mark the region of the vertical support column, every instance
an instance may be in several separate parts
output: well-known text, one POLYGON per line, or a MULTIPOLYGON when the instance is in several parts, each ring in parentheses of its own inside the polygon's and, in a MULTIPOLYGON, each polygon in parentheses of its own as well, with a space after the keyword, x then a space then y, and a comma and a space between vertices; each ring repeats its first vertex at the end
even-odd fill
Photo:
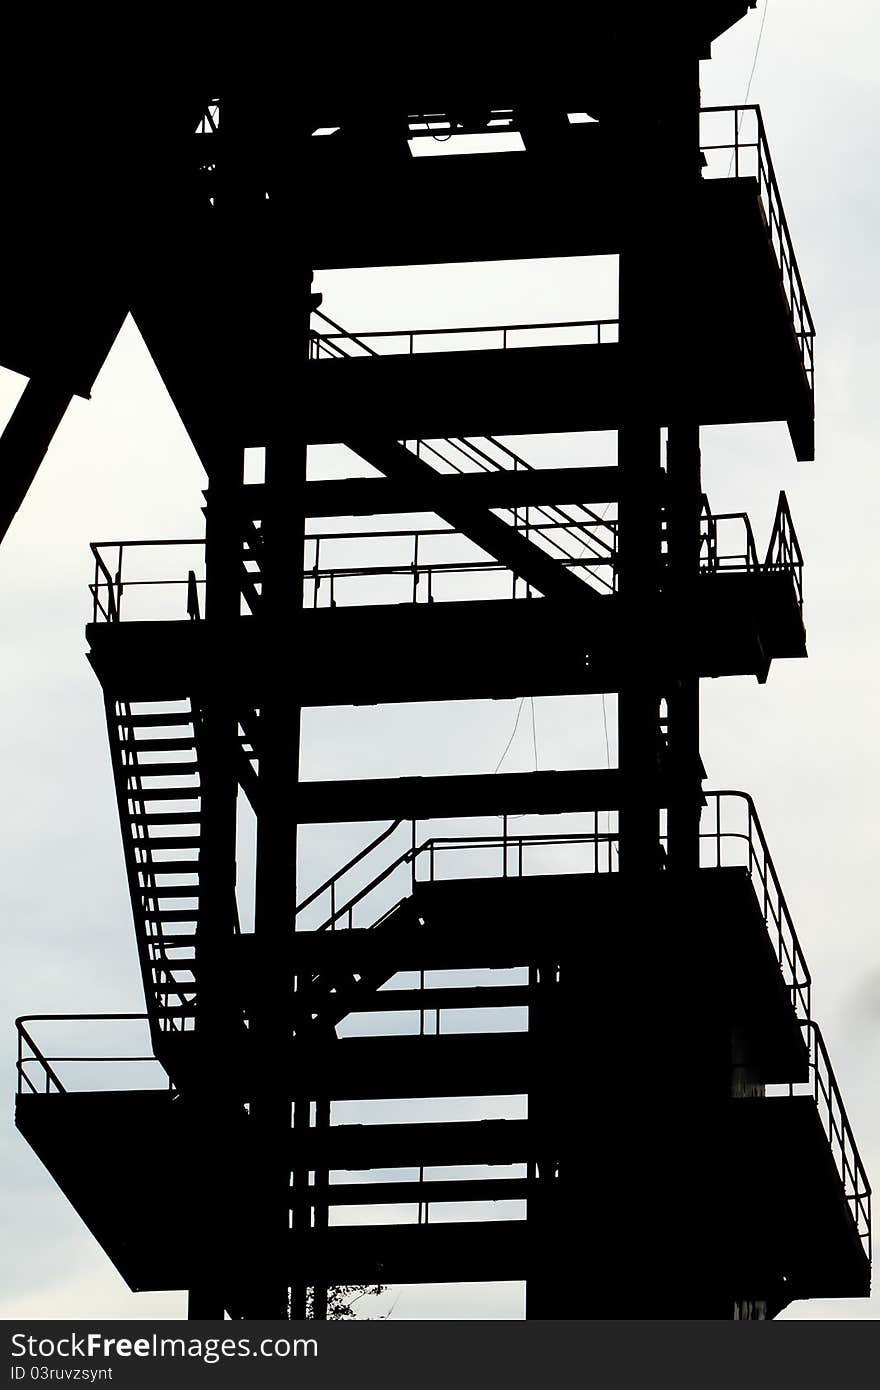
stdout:
MULTIPOLYGON (((687 1060, 689 1091, 672 1099, 663 1118, 677 1138, 679 1166, 687 1171, 686 1181, 673 1174, 680 1200, 688 1203, 689 1221, 679 1240, 681 1269, 699 1268, 705 1249, 704 1220, 714 1211, 713 1244, 715 1270, 687 1291, 693 1315, 715 1315, 724 1306, 727 1259, 726 1204, 719 1196, 730 1184, 726 1122, 730 1091, 730 1026, 723 975, 711 988, 703 977, 701 948, 707 925, 700 916, 699 849, 701 770, 699 747, 698 599, 701 490, 699 425, 703 403, 694 387, 700 343, 700 298, 710 290, 703 277, 700 243, 699 64, 684 44, 671 55, 666 74, 670 97, 663 119, 670 154, 666 193, 669 212, 663 235, 666 295, 662 319, 670 325, 668 348, 667 558, 665 584, 670 620, 665 691, 668 703, 668 861, 671 937, 667 953, 671 969, 682 983, 666 1038, 670 1053, 687 1060), (687 1164, 688 1155, 700 1152, 700 1164, 687 1164)), ((673 1221, 666 1237, 680 1236, 673 1221)))
MULTIPOLYGON (((656 1288, 658 1305, 679 1295, 666 1289, 670 1268, 698 1271, 705 1242, 700 1224, 711 1207, 721 1121, 718 1061, 724 1039, 717 1001, 695 984, 699 794, 698 697, 694 615, 699 555, 699 401, 694 383, 697 296, 702 292, 697 255, 699 175, 699 70, 694 41, 683 20, 680 39, 660 68, 647 49, 636 58, 616 117, 620 162, 639 149, 638 171, 623 198, 624 218, 620 263, 620 334, 627 394, 619 440, 622 492, 620 529, 620 593, 624 631, 619 720, 624 805, 621 809, 622 908, 632 949, 639 952, 640 974, 628 996, 629 1028, 617 1041, 637 1062, 660 1052, 670 1065, 670 1084, 649 1089, 640 1102, 644 1132, 670 1137, 648 1173, 630 1175, 641 1192, 644 1253, 639 1278, 644 1288, 656 1288), (659 874, 658 809, 667 792, 667 866, 659 874), (659 704, 667 697, 669 742, 661 785, 659 704), (668 473, 661 474, 660 426, 669 425, 668 473), (688 1067, 694 1086, 677 1086, 673 1078, 677 1064, 688 1067), (713 1154, 694 1169, 691 1154, 713 1154)), ((680 1294, 698 1307, 702 1291, 684 1286, 680 1294)))
POLYGON ((701 495, 699 405, 692 382, 699 345, 697 306, 703 291, 698 259, 700 167, 700 117, 699 62, 684 46, 671 61, 669 77, 673 93, 663 120, 671 153, 668 183, 670 213, 664 239, 668 291, 664 319, 675 326, 670 348, 669 418, 666 513, 668 549, 666 583, 671 610, 675 615, 675 634, 670 643, 672 657, 666 691, 668 706, 668 849, 670 869, 690 875, 699 867, 700 766, 699 743, 699 683, 696 658, 697 624, 696 597, 699 569, 701 495))
POLYGON ((565 1287, 569 1268, 562 1250, 564 1222, 576 1221, 583 1207, 576 1214, 565 1207, 562 1183, 561 1152, 568 1108, 565 1092, 568 1076, 562 1059, 570 1055, 571 1041, 564 1022, 571 1017, 569 995, 566 999, 561 981, 561 968, 552 957, 529 965, 528 1035, 538 1084, 528 1091, 528 1119, 531 1142, 526 1169, 528 1184, 527 1211, 528 1228, 525 1315, 528 1320, 568 1316, 565 1287))
POLYGON ((620 870, 628 876, 655 872, 659 867, 659 803, 658 731, 660 692, 657 680, 657 619, 660 548, 660 433, 657 424, 636 420, 621 427, 618 440, 618 460, 621 476, 618 539, 618 576, 623 634, 618 712, 618 741, 622 791, 620 814, 620 870))
POLYGON ((201 791, 200 894, 195 956, 198 1005, 195 1022, 196 1073, 192 1090, 183 1095, 192 1112, 198 1152, 195 1224, 196 1274, 189 1301, 189 1317, 222 1318, 229 1295, 228 1247, 222 1215, 227 1203, 229 1174, 224 1163, 239 1107, 229 1093, 242 1002, 235 989, 236 971, 231 955, 236 929, 236 841, 238 730, 234 688, 229 678, 239 616, 239 538, 235 520, 243 462, 241 450, 219 444, 205 461, 210 476, 206 512, 206 560, 205 623, 208 657, 202 690, 191 693, 201 791))
POLYGON ((692 423, 670 423, 667 458, 668 484, 667 494, 668 580, 669 596, 675 607, 681 641, 667 687, 669 743, 667 753, 668 820, 668 851, 670 871, 691 874, 699 868, 699 829, 701 802, 701 767, 699 747, 699 679, 693 654, 697 637, 696 586, 699 580, 699 550, 701 495, 699 426, 692 423))
MULTIPOLYGON (((309 1229, 310 1209, 307 1168, 291 1162, 296 1135, 308 1120, 309 1093, 301 1075, 292 1076, 297 854, 297 797, 302 699, 297 680, 298 664, 306 659, 301 642, 303 537, 305 521, 306 446, 302 433, 285 430, 279 417, 266 450, 265 503, 263 519, 261 627, 263 651, 268 662, 272 650, 286 653, 260 694, 259 801, 257 820, 255 920, 259 968, 259 990, 253 1021, 259 1076, 253 1109, 259 1153, 264 1232, 260 1317, 305 1317, 307 1279, 290 1277, 289 1271, 298 1264, 297 1238, 309 1229)), ((293 309, 301 317, 301 363, 307 357, 308 283, 293 309)), ((305 1043, 300 1038, 298 1058, 303 1065, 305 1043)), ((274 403, 280 417, 281 400, 274 403)))
MULTIPOLYGON (((294 1094, 291 1075, 294 974, 293 944, 296 910, 297 794, 301 709, 295 673, 303 654, 298 640, 302 584, 303 492, 306 447, 297 440, 286 446, 279 441, 271 443, 266 450, 266 506, 263 522, 261 626, 263 652, 279 648, 287 652, 290 660, 273 674, 259 698, 259 802, 257 813, 255 932, 258 955, 258 989, 252 1021, 258 1072, 252 1113, 255 1121, 264 1204, 264 1261, 259 1316, 287 1318, 291 1253, 290 1210, 294 1201, 294 1237, 306 1221, 309 1209, 298 1200, 302 1179, 297 1170, 291 1194, 292 1117, 299 1132, 304 1107, 308 1118, 308 1097, 300 1082, 294 1094)), ((292 1317, 305 1317, 305 1292, 298 1287, 289 1309, 292 1317)))
POLYGON ((660 697, 658 611, 661 582, 661 504, 660 431, 662 402, 657 399, 658 357, 664 350, 660 309, 665 286, 663 260, 657 255, 658 222, 653 210, 664 205, 665 151, 656 140, 645 143, 644 132, 655 128, 658 108, 658 77, 647 55, 644 72, 618 73, 618 103, 607 118, 618 164, 626 168, 631 148, 641 149, 638 177, 621 176, 621 239, 619 265, 620 342, 625 383, 623 415, 618 433, 618 461, 621 477, 618 536, 618 576, 621 616, 621 667, 618 716, 619 763, 622 785, 620 816, 620 868, 635 891, 660 865, 658 734, 660 697), (639 95, 633 96, 634 76, 639 95))
MULTIPOLYGON (((329 1171, 323 1162, 317 1162, 314 1174, 314 1191, 313 1195, 314 1217, 313 1230, 317 1233, 326 1233, 329 1223, 329 1171)), ((312 1314, 315 1319, 326 1320, 328 1311, 328 1299, 329 1291, 324 1263, 318 1269, 318 1277, 313 1287, 313 1301, 312 1314)), ((330 1099, 322 1095, 315 1102, 315 1130, 322 1153, 327 1141, 327 1131, 330 1125, 330 1099)))

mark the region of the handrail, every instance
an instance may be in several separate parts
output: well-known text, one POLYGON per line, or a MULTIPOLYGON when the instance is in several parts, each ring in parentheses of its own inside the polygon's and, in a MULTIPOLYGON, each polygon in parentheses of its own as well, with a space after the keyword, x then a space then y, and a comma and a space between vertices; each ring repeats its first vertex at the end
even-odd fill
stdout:
POLYGON ((701 108, 701 115, 732 115, 734 119, 733 140, 712 145, 701 139, 702 151, 731 151, 730 172, 737 178, 742 177, 742 151, 754 150, 756 165, 755 175, 770 242, 777 262, 782 290, 789 310, 809 389, 813 392, 815 374, 814 351, 815 328, 805 292, 780 194, 760 105, 745 104, 737 106, 713 106, 701 108), (746 141, 741 138, 741 116, 748 112, 755 120, 755 139, 746 141))
MULTIPOLYGON (((121 621, 122 598, 126 585, 123 579, 123 557, 126 549, 192 546, 205 547, 205 538, 181 538, 138 539, 115 541, 94 541, 89 544, 95 563, 95 573, 93 583, 89 586, 93 601, 92 622, 97 623, 100 615, 109 623, 121 621), (106 549, 115 549, 117 553, 115 577, 110 571, 101 552, 106 549), (101 589, 107 589, 107 608, 100 602, 101 589)), ((136 580, 131 587, 157 586, 187 584, 189 596, 193 590, 189 577, 185 580, 136 580)))
POLYGON ((756 889, 759 903, 768 933, 774 942, 777 961, 791 997, 793 1009, 800 1022, 808 1022, 811 1016, 811 975, 795 929, 792 917, 751 795, 742 791, 727 789, 705 791, 707 809, 714 807, 714 828, 700 831, 700 841, 714 843, 714 867, 723 867, 722 842, 736 840, 746 843, 748 847, 747 867, 756 889), (742 802, 746 809, 746 833, 721 828, 721 800, 742 802))
POLYGON ((63 1061, 130 1062, 158 1061, 156 1057, 139 1056, 90 1056, 80 1057, 58 1056, 46 1056, 36 1042, 26 1024, 31 1023, 56 1022, 91 1022, 124 1021, 151 1022, 147 1014, 118 1013, 104 1014, 80 1014, 59 1013, 51 1014, 22 1015, 14 1020, 17 1034, 17 1094, 23 1094, 25 1085, 32 1094, 41 1094, 26 1071, 28 1062, 37 1062, 42 1068, 46 1077, 44 1093, 49 1094, 53 1085, 58 1093, 67 1094, 67 1089, 50 1063, 63 1061), (23 1053, 24 1044, 30 1048, 32 1056, 25 1057, 23 1053))
POLYGON ((804 561, 785 491, 780 491, 769 543, 763 563, 759 558, 750 520, 746 513, 713 513, 704 494, 701 513, 701 562, 703 557, 703 542, 707 543, 705 571, 711 573, 740 568, 750 571, 781 572, 789 574, 794 583, 799 612, 803 615, 803 573, 804 561), (720 549, 718 541, 718 523, 737 522, 745 531, 745 549, 742 554, 726 555, 720 549), (731 560, 742 560, 742 566, 731 564, 731 560))
MULTIPOLYGON (((800 1020, 808 1038, 809 1087, 840 1179, 844 1200, 849 1210, 855 1231, 870 1264, 872 1252, 871 1200, 872 1190, 821 1030, 813 1020, 800 1020)), ((129 1021, 149 1023, 148 1014, 139 1013, 81 1014, 59 1013, 26 1015, 15 1018, 17 1037, 17 1094, 51 1094, 53 1086, 57 1094, 70 1094, 51 1063, 58 1061, 116 1063, 159 1062, 155 1056, 125 1054, 121 1055, 47 1056, 35 1041, 27 1024, 47 1022, 110 1022, 129 1021), (28 1062, 36 1062, 43 1070, 46 1082, 40 1091, 27 1072, 28 1062), (24 1047, 30 1048, 31 1056, 24 1056, 24 1047)), ((791 1099, 803 1093, 798 1089, 803 1083, 792 1082, 783 1088, 791 1099)), ((168 1090, 174 1092, 173 1083, 169 1077, 168 1090)))
MULTIPOLYGON (((731 152, 728 176, 743 177, 744 152, 754 151, 759 196, 766 220, 768 234, 779 270, 781 287, 787 302, 810 391, 814 390, 814 343, 815 330, 783 205, 761 110, 759 104, 713 105, 700 108, 700 117, 733 116, 733 139, 714 143, 700 136, 700 150, 706 153, 716 151, 731 152), (742 118, 750 116, 755 124, 755 139, 742 139, 742 118)), ((417 337, 486 332, 502 332, 503 346, 507 346, 507 332, 538 328, 566 328, 616 324, 617 320, 609 319, 555 323, 546 325, 524 324, 447 328, 432 330, 379 330, 350 335, 326 314, 315 311, 335 332, 321 335, 328 355, 339 341, 345 338, 356 338, 363 350, 371 355, 377 355, 364 339, 408 339, 411 353, 417 337)), ((437 132, 410 130, 411 137, 437 132)), ((596 337, 601 343, 601 326, 596 337)), ((451 126, 447 134, 454 133, 451 126)))
POLYGON ((364 342, 354 335, 348 334, 344 327, 331 318, 322 310, 316 308, 312 310, 312 315, 321 319, 330 325, 335 331, 333 335, 325 335, 329 338, 349 338, 363 348, 368 355, 379 356, 376 350, 372 349, 364 342))
MULTIPOLYGON (((845 1199, 850 1211, 858 1237, 870 1263, 872 1252, 871 1215, 871 1186, 853 1132, 840 1090, 821 1031, 814 1021, 800 1023, 809 1035, 809 1068, 812 1075, 812 1092, 842 1184, 845 1199)), ((797 1094, 795 1082, 788 1086, 789 1096, 797 1094)))
MULTIPOLYGON (((555 834, 475 836, 431 836, 404 851, 317 927, 317 931, 334 930, 338 922, 346 917, 352 929, 353 909, 401 867, 407 864, 412 864, 411 890, 421 881, 416 878, 416 861, 424 854, 428 855, 430 866, 429 881, 434 881, 435 855, 440 849, 501 848, 504 855, 502 877, 508 877, 509 851, 511 847, 517 849, 518 876, 522 876, 524 845, 578 844, 608 844, 610 869, 610 846, 616 842, 616 833, 598 831, 594 833, 555 834)), ((382 914, 383 919, 393 909, 385 909, 382 914)), ((598 812, 593 812, 594 817, 598 826, 598 812)))
POLYGON ((108 622, 119 621, 119 615, 118 597, 121 597, 121 555, 123 543, 118 543, 120 547, 120 563, 115 582, 98 549, 104 543, 92 542, 90 548, 95 560, 95 580, 92 587, 93 601, 93 622, 97 623, 99 610, 104 614, 108 622), (108 601, 108 605, 106 611, 100 603, 99 594, 99 572, 105 576, 108 601), (119 584, 119 596, 114 591, 114 583, 119 584))
POLYGON ((763 567, 768 571, 779 570, 792 574, 794 580, 799 610, 803 613, 803 556, 793 523, 786 493, 781 491, 779 497, 773 528, 763 567))
POLYGON ((346 864, 323 883, 297 905, 295 910, 297 915, 303 911, 325 891, 331 888, 342 876, 348 872, 366 857, 395 831, 403 822, 403 818, 398 818, 390 823, 374 840, 355 854, 346 864))
MULTIPOLYGON (((710 863, 701 858, 704 867, 723 867, 730 862, 723 846, 742 841, 747 847, 747 866, 778 965, 797 1019, 806 1022, 811 1018, 811 976, 751 795, 736 790, 709 790, 705 793, 709 824, 699 830, 701 845, 710 845, 710 863), (722 805, 739 801, 746 809, 745 833, 727 828, 722 824, 722 805)), ((316 930, 333 930, 345 920, 352 929, 354 909, 403 866, 411 865, 410 892, 417 886, 417 860, 427 854, 432 881, 436 854, 447 848, 501 848, 503 855, 503 876, 507 876, 511 849, 521 875, 523 871, 523 853, 525 845, 591 843, 595 848, 596 872, 602 872, 599 866, 600 846, 607 845, 607 871, 612 872, 612 849, 618 842, 617 831, 599 832, 598 812, 593 812, 595 829, 590 833, 579 832, 569 835, 509 836, 506 828, 500 836, 429 837, 418 844, 412 844, 340 906, 336 906, 316 930)))
MULTIPOLYGON (((446 326, 438 328, 417 329, 361 330, 349 333, 339 325, 334 323, 334 332, 326 333, 312 332, 311 343, 314 347, 313 360, 319 358, 321 349, 342 341, 350 341, 365 348, 372 356, 381 355, 369 347, 367 340, 405 340, 409 343, 408 355, 414 355, 416 340, 422 338, 472 335, 498 333, 502 334, 502 350, 509 349, 508 335, 512 333, 539 332, 573 329, 590 329, 596 331, 596 343, 602 346, 602 329, 619 329, 619 318, 604 317, 595 319, 463 326, 446 326)), ((319 311, 313 311, 328 322, 333 322, 319 311)))
POLYGON ((724 569, 743 568, 748 571, 761 569, 750 519, 746 512, 726 513, 716 513, 712 511, 707 497, 704 493, 701 500, 700 523, 700 559, 703 559, 703 542, 706 541, 706 564, 700 566, 707 572, 714 573, 724 569), (742 552, 727 553, 719 549, 718 531, 719 523, 737 523, 744 531, 744 548, 742 552), (742 560, 742 567, 730 562, 742 560))
MULTIPOLYGON (((374 530, 307 532, 304 542, 315 549, 312 561, 304 560, 303 579, 314 584, 313 606, 319 606, 319 589, 328 580, 332 607, 335 601, 336 580, 370 576, 408 576, 413 582, 413 603, 420 600, 419 580, 427 578, 427 601, 433 601, 432 577, 436 574, 507 573, 510 567, 499 561, 420 562, 419 545, 424 539, 461 538, 464 534, 446 526, 374 530), (391 541, 408 540, 413 546, 412 559, 406 563, 362 564, 345 563, 320 566, 321 548, 346 542, 391 541)), ((799 610, 803 612, 803 558, 784 491, 779 498, 772 534, 763 564, 759 558, 750 519, 745 512, 713 513, 704 495, 700 517, 700 567, 701 573, 779 571, 793 576, 799 610), (742 531, 742 550, 735 550, 718 538, 721 528, 736 524, 742 531)), ((583 576, 603 585, 611 593, 616 592, 616 556, 617 520, 574 518, 562 507, 510 509, 516 531, 545 540, 559 552, 553 557, 564 566, 585 572, 583 576), (574 555, 554 536, 559 531, 582 539, 581 554, 574 555), (532 511, 545 516, 560 515, 562 520, 534 521, 532 511), (609 580, 600 573, 609 566, 613 572, 609 580), (596 528, 609 534, 609 542, 595 532, 596 528)), ((124 579, 123 570, 127 547, 203 546, 205 541, 164 539, 157 541, 93 542, 92 549, 104 580, 91 586, 94 618, 100 614, 107 622, 120 621, 122 589, 185 587, 189 618, 199 617, 198 587, 205 583, 191 571, 179 579, 124 579), (114 578, 100 551, 111 548, 117 552, 117 572, 114 578), (110 596, 106 606, 100 601, 99 592, 106 587, 110 596)), ((520 597, 514 573, 512 597, 520 597)), ((590 516, 589 509, 578 504, 590 516)))

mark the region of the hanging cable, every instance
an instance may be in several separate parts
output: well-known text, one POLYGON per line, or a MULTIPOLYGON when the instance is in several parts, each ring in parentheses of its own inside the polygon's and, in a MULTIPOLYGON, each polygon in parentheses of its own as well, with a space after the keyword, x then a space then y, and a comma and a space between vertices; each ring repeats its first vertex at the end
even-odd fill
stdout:
POLYGON ((609 736, 607 720, 606 697, 605 692, 602 692, 601 697, 606 755, 606 765, 607 769, 611 769, 609 736))
POLYGON ((503 752, 494 769, 494 773, 498 772, 508 753, 512 745, 516 735, 526 696, 520 698, 513 729, 503 752))
MULTIPOLYGON (((745 94, 743 105, 748 103, 752 82, 756 68, 770 0, 765 0, 763 11, 754 54, 745 94)), ((731 154, 727 174, 730 178, 735 156, 735 149, 731 154)), ((739 113, 735 117, 737 140, 739 133, 739 113)))
POLYGON ((770 0, 765 0, 764 8, 760 27, 756 43, 756 47, 747 85, 744 104, 748 102, 751 86, 755 71, 759 53, 770 0))

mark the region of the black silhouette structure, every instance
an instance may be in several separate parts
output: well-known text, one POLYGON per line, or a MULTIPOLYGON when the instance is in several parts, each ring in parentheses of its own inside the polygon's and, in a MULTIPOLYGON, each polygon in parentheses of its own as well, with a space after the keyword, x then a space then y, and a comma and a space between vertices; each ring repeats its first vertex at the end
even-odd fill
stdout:
MULTIPOLYGON (((784 493, 765 552, 745 515, 715 515, 700 486, 700 426, 786 420, 797 459, 813 457, 813 327, 758 108, 699 109, 699 60, 750 5, 709 0, 699 5, 592 7, 555 46, 551 80, 534 34, 511 62, 479 46, 454 68, 426 45, 413 67, 381 54, 330 83, 299 58, 287 75, 193 63, 145 101, 123 101, 122 78, 79 90, 62 131, 34 99, 19 170, 21 255, 31 267, 0 325, 0 360, 31 379, 0 444, 0 507, 8 524, 73 393, 85 395, 126 313, 132 313, 208 474, 204 541, 96 545, 89 656, 103 693, 149 1030, 167 1090, 72 1088, 32 1018, 20 1021, 18 1125, 132 1289, 189 1289, 191 1316, 324 1316, 329 1288, 343 1284, 526 1280, 528 1317, 769 1317, 797 1298, 868 1294, 871 1193, 810 1002, 810 976, 756 811, 745 793, 706 790, 699 746, 699 680, 750 673, 763 683, 774 659, 805 657, 801 554, 784 493), (618 697, 619 766, 579 771, 309 782, 299 772, 303 708, 591 693, 618 697), (619 255, 617 320, 353 334, 317 293, 327 268, 619 255), (313 892, 296 885, 300 827, 363 821, 363 849, 313 892), (585 466, 560 468, 522 457, 510 440, 553 433, 577 435, 585 466), (307 480, 308 447, 341 442, 376 476, 307 480), (235 877, 243 806, 257 825, 253 922, 242 913, 235 877), (34 230, 66 194, 86 211, 58 260, 34 230), (617 466, 589 466, 584 434, 614 430, 617 466), (527 1097, 523 1118, 479 1118, 484 1097, 527 1097), (377 1123, 338 1122, 337 1103, 384 1100, 377 1123), (495 834, 452 833, 429 822, 500 817, 495 834), (263 481, 244 481, 247 448, 264 449, 263 481), (52 145, 57 180, 48 194, 36 154, 52 145), (370 1212, 392 1202, 406 1214, 384 1225, 370 1212), (420 158, 423 142, 440 140, 442 156, 420 158)), ((115 1020, 70 1020, 91 1033, 115 1020)))

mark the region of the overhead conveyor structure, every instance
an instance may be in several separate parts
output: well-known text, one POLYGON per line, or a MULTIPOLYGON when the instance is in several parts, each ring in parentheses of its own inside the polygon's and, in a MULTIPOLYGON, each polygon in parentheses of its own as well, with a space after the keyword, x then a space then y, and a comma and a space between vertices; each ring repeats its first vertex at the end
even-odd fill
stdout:
MULTIPOLYGON (((125 313, 131 312, 207 473, 204 536, 96 542, 87 643, 104 706, 156 1087, 129 1086, 119 1016, 20 1019, 17 1124, 132 1290, 188 1290, 191 1317, 324 1317, 336 1286, 522 1280, 528 1317, 767 1318, 801 1298, 868 1295, 871 1191, 812 1005, 811 977, 757 811, 745 792, 708 789, 700 749, 700 680, 744 674, 764 683, 775 661, 805 658, 803 558, 785 492, 768 534, 757 536, 747 514, 715 512, 701 482, 700 427, 784 421, 797 460, 814 456, 814 330, 758 107, 700 108, 699 62, 750 6, 715 0, 611 19, 597 6, 558 40, 554 81, 485 54, 457 73, 426 49, 410 69, 378 54, 370 82, 321 80, 305 60, 259 80, 240 63, 182 73, 128 115, 119 198, 149 229, 87 297, 44 306, 65 320, 49 351, 20 304, 0 331, 0 360, 32 378, 0 444, 0 515, 12 517, 72 392, 86 393, 125 313), (304 778, 300 758, 302 711, 384 704, 452 702, 591 694, 617 697, 617 766, 488 775, 304 778), (619 257, 619 313, 611 319, 426 326, 371 330, 321 298, 322 271, 600 255, 619 257), (302 828, 346 824, 362 833, 326 877, 303 866, 302 828), (105 1060, 106 1089, 85 1089, 47 1039, 61 1024, 105 1060), (308 471, 309 450, 327 443, 349 450, 353 476, 321 479, 308 471), (257 828, 252 905, 244 903, 242 810, 257 828), (597 431, 616 432, 616 464, 590 462, 597 431), (569 468, 540 448, 548 434, 570 436, 569 468), (245 481, 245 450, 264 450, 263 480, 245 481), (143 209, 131 169, 149 170, 154 203, 143 209), (418 142, 439 133, 450 148, 421 159, 418 142)), ((76 139, 95 141, 104 110, 97 95, 73 110, 76 139)), ((95 143, 109 161, 120 133, 95 143)))

